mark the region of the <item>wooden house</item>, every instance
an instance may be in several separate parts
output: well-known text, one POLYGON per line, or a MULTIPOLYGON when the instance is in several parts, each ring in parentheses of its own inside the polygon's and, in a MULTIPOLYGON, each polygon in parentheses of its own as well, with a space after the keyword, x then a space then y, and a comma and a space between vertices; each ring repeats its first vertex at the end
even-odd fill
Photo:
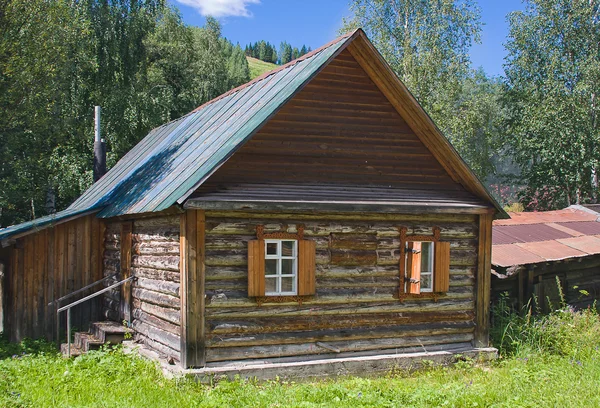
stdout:
POLYGON ((101 319, 128 322, 138 341, 187 367, 217 366, 232 361, 285 359, 294 361, 415 351, 464 350, 488 346, 488 317, 492 218, 505 214, 359 29, 213 100, 181 118, 155 129, 66 210, 53 216, 1 230, 0 238, 7 250, 6 319, 12 338, 54 336, 56 329, 55 311, 46 304, 108 275, 109 283, 135 276, 99 301, 90 300, 73 310, 73 324, 85 330, 86 324, 101 319))
POLYGON ((492 297, 495 304, 503 295, 511 308, 521 311, 525 305, 544 312, 554 310, 560 306, 561 300, 559 285, 566 303, 578 308, 588 307, 600 298, 600 214, 582 206, 575 205, 562 210, 527 213, 511 213, 511 220, 494 220, 493 231, 492 268, 492 297))

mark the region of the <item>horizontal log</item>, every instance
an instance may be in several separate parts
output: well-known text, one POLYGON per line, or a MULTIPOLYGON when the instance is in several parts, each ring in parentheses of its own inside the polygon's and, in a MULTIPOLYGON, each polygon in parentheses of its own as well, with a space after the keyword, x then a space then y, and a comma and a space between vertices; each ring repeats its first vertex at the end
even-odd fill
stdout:
POLYGON ((180 326, 171 323, 158 317, 148 313, 140 309, 134 307, 133 312, 133 318, 141 321, 142 322, 157 328, 174 334, 179 336, 181 331, 180 326))
POLYGON ((132 288, 132 296, 142 301, 165 307, 168 307, 178 309, 180 308, 180 299, 177 297, 140 288, 132 288))
POLYGON ((150 279, 140 277, 134 282, 133 287, 138 287, 143 289, 147 289, 155 292, 164 293, 175 297, 179 297, 179 293, 180 287, 179 283, 160 280, 150 279))
POLYGON ((132 269, 133 275, 139 278, 143 278, 154 279, 158 280, 179 283, 180 281, 180 272, 162 270, 160 269, 147 268, 137 267, 134 266, 132 269))
POLYGON ((450 299, 446 297, 434 302, 429 299, 408 299, 402 303, 395 299, 390 299, 386 296, 364 296, 361 303, 351 299, 343 299, 335 298, 318 304, 315 300, 309 301, 304 301, 301 306, 296 303, 265 303, 259 306, 253 300, 249 299, 245 302, 241 301, 229 304, 225 308, 221 303, 218 308, 211 304, 207 304, 206 313, 207 319, 230 319, 271 317, 277 314, 291 318, 296 316, 313 315, 345 315, 375 313, 395 313, 443 311, 468 311, 473 309, 474 304, 472 298, 464 299, 450 299), (363 301, 370 298, 372 301, 363 301))
POLYGON ((155 341, 143 335, 144 334, 137 333, 135 336, 135 340, 140 342, 140 343, 144 344, 157 352, 163 356, 167 358, 172 358, 179 363, 180 359, 180 352, 169 347, 161 343, 155 341))
POLYGON ((165 242, 147 241, 139 242, 133 245, 133 254, 140 255, 170 255, 179 256, 179 252, 180 250, 178 242, 173 242, 169 241, 165 242))
MULTIPOLYGON (((327 343, 330 347, 334 347, 340 350, 340 352, 356 352, 372 350, 396 348, 398 352, 402 352, 402 348, 415 347, 422 347, 425 351, 429 345, 436 347, 443 344, 462 343, 473 341, 473 333, 447 334, 446 335, 396 338, 374 339, 359 341, 349 341, 331 342, 327 343)), ((252 359, 274 358, 290 356, 327 354, 322 348, 317 346, 313 343, 306 343, 304 344, 294 344, 270 346, 236 347, 226 348, 207 348, 207 361, 210 362, 252 359)))
POLYGON ((180 338, 179 336, 148 324, 139 320, 133 320, 132 324, 132 328, 147 338, 151 340, 167 346, 172 349, 178 352, 180 351, 180 338))
POLYGON ((330 329, 293 332, 278 332, 251 334, 243 333, 234 333, 227 336, 207 334, 206 347, 235 347, 244 346, 294 344, 313 343, 320 341, 324 342, 355 341, 371 339, 380 339, 425 336, 462 333, 469 333, 473 331, 474 321, 464 321, 452 323, 446 322, 392 326, 380 327, 355 328, 344 330, 334 330, 330 329))
POLYGON ((132 256, 132 265, 136 267, 141 267, 159 269, 172 271, 179 272, 179 263, 180 259, 179 256, 155 256, 137 255, 132 256))
POLYGON ((180 310, 172 308, 162 306, 142 301, 134 298, 132 303, 134 308, 139 309, 145 312, 158 317, 171 323, 175 325, 180 326, 180 321, 181 315, 180 310))
POLYGON ((209 335, 227 336, 233 334, 239 334, 248 335, 264 333, 278 333, 320 330, 349 330, 365 328, 393 326, 422 323, 449 322, 458 322, 473 321, 475 312, 469 311, 436 312, 380 313, 341 315, 311 315, 297 316, 292 319, 286 316, 275 315, 263 318, 251 318, 235 320, 220 320, 212 319, 206 321, 209 335))
POLYGON ((305 221, 308 220, 321 220, 325 219, 329 222, 338 220, 373 221, 393 221, 400 224, 413 222, 418 223, 431 223, 432 226, 442 223, 470 223, 476 226, 477 216, 465 214, 405 214, 383 213, 341 213, 322 215, 324 214, 292 213, 256 213, 244 211, 206 211, 207 223, 220 219, 252 219, 264 225, 266 220, 288 220, 293 219, 305 221))

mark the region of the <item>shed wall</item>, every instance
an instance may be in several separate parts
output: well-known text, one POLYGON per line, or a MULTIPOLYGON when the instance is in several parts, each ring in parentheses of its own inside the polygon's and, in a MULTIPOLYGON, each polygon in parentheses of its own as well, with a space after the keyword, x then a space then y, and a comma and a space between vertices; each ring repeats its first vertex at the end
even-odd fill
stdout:
POLYGON ((600 298, 600 255, 592 255, 587 257, 575 258, 564 261, 551 262, 528 265, 521 268, 520 272, 508 278, 501 279, 494 275, 492 279, 491 291, 493 303, 498 303, 502 297, 509 305, 517 310, 527 305, 530 299, 534 296, 540 302, 539 306, 545 312, 556 309, 562 303, 556 281, 557 276, 560 281, 566 303, 577 308, 586 308, 592 305, 594 301, 600 298))
MULTIPOLYGON (((11 341, 19 341, 26 337, 31 338, 44 338, 55 340, 56 309, 47 305, 51 302, 102 278, 102 260, 104 223, 93 215, 87 215, 37 232, 18 239, 11 249, 8 270, 5 280, 6 310, 5 314, 7 330, 10 334, 11 341)), ((94 299, 72 308, 71 321, 74 328, 86 330, 90 322, 97 320, 100 316, 100 299, 94 299)), ((64 301, 61 306, 90 294, 94 289, 64 301)), ((65 325, 65 313, 61 314, 61 327, 65 325)), ((61 330, 61 337, 65 337, 65 331, 61 330)))
POLYGON ((206 212, 206 362, 231 360, 326 354, 332 352, 316 344, 323 343, 342 352, 363 352, 372 350, 397 349, 415 346, 428 349, 445 344, 472 343, 474 336, 474 282, 477 264, 478 219, 474 216, 460 215, 407 216, 386 214, 354 215, 323 215, 263 214, 228 212, 206 212), (316 296, 301 303, 265 303, 259 306, 254 299, 247 297, 247 242, 255 237, 258 224, 265 226, 265 232, 295 232, 298 225, 303 223, 305 238, 316 241, 316 296), (410 234, 431 234, 433 225, 440 227, 442 239, 451 242, 450 292, 436 302, 431 299, 406 299, 403 304, 397 298, 399 279, 399 226, 407 226, 410 234))

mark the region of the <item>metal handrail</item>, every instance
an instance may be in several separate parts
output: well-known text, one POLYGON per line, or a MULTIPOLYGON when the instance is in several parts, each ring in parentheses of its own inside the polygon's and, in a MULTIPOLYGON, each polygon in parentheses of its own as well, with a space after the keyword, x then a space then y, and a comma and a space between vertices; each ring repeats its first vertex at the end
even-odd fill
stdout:
POLYGON ((101 283, 105 281, 106 280, 116 277, 119 273, 115 273, 113 274, 105 277, 86 286, 82 288, 68 294, 64 296, 49 303, 48 302, 48 306, 52 306, 54 304, 58 304, 62 301, 74 296, 75 295, 80 293, 101 283))
POLYGON ((71 357, 71 343, 70 334, 71 322, 70 324, 71 316, 71 308, 95 297, 119 286, 123 284, 136 278, 135 276, 130 276, 101 290, 69 304, 64 306, 57 309, 57 332, 59 329, 59 319, 60 313, 66 310, 67 312, 67 338, 68 356, 71 357))

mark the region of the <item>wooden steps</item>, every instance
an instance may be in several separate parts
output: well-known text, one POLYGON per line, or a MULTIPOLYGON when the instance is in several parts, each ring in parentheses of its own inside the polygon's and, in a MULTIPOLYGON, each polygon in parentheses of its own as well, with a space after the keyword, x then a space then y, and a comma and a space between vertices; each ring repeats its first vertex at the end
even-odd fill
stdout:
POLYGON ((113 321, 106 321, 102 322, 96 322, 91 324, 89 332, 75 332, 74 339, 69 351, 67 343, 61 344, 61 353, 66 357, 70 356, 72 357, 80 355, 92 350, 96 350, 105 344, 118 344, 122 343, 128 333, 133 334, 133 330, 113 321))

